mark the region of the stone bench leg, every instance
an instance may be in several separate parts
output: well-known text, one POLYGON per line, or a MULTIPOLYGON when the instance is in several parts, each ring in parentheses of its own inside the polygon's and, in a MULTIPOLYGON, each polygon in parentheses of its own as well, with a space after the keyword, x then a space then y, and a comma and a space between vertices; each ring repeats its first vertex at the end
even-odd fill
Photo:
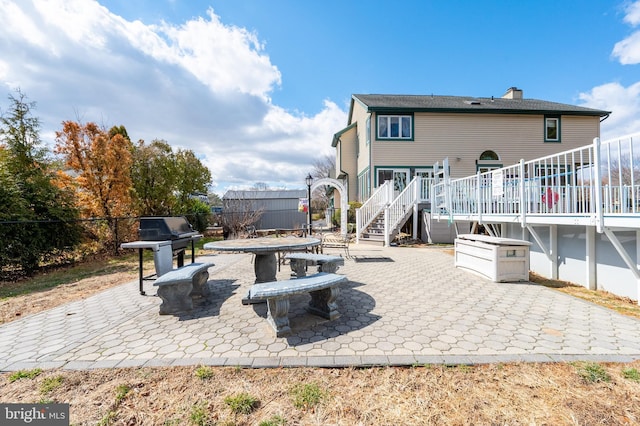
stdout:
POLYGON ((291 259, 290 262, 291 270, 295 273, 297 278, 305 277, 306 275, 306 269, 307 261, 303 259, 291 259))
POLYGON ((162 300, 159 310, 159 315, 174 314, 190 311, 193 309, 193 304, 191 296, 193 286, 191 282, 182 281, 184 282, 169 283, 158 286, 157 294, 162 300))
POLYGON ((311 300, 307 308, 308 312, 322 317, 331 320, 337 319, 340 315, 338 311, 338 306, 336 300, 339 293, 339 286, 328 288, 316 291, 310 292, 311 300))
POLYGON ((288 317, 289 305, 289 299, 287 298, 267 299, 268 313, 267 319, 275 331, 277 337, 284 337, 291 334, 291 330, 288 317))
POLYGON ((192 290, 191 295, 195 297, 202 297, 206 298, 210 295, 210 291, 207 285, 206 286, 209 276, 208 270, 204 270, 197 273, 193 278, 192 286, 193 286, 192 290))
POLYGON ((318 267, 318 272, 332 273, 336 273, 339 267, 337 263, 338 262, 327 262, 320 264, 318 267))

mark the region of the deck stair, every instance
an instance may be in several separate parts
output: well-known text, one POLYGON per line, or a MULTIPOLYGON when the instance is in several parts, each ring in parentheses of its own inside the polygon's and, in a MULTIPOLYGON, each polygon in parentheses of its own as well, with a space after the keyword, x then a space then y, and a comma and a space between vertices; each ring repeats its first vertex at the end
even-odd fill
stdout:
POLYGON ((384 212, 375 217, 368 227, 362 233, 360 237, 360 242, 363 243, 379 245, 384 245, 385 238, 384 237, 384 212))
POLYGON ((406 187, 396 196, 394 184, 391 180, 384 182, 374 193, 356 212, 356 243, 362 241, 380 244, 389 245, 399 233, 409 219, 413 217, 413 239, 417 238, 419 206, 432 205, 431 194, 433 184, 437 183, 437 179, 440 175, 444 176, 448 167, 448 162, 445 158, 444 168, 439 167, 438 163, 433 165, 434 177, 423 177, 416 175, 406 187))
POLYGON ((417 207, 420 198, 421 178, 416 176, 395 199, 391 182, 386 182, 376 192, 356 213, 356 228, 357 242, 369 242, 377 244, 388 245, 398 234, 409 218, 418 214, 417 207))

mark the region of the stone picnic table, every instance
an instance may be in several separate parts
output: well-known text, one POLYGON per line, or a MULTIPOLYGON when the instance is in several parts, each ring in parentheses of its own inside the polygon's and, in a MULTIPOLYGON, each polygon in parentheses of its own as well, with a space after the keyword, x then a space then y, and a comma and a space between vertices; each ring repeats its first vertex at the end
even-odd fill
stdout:
POLYGON ((210 242, 203 245, 203 249, 210 250, 253 253, 255 257, 254 269, 256 278, 255 283, 260 283, 276 281, 276 277, 278 261, 275 253, 281 252, 294 251, 317 246, 321 244, 321 240, 316 238, 306 237, 286 237, 282 238, 264 237, 255 238, 228 240, 210 242))

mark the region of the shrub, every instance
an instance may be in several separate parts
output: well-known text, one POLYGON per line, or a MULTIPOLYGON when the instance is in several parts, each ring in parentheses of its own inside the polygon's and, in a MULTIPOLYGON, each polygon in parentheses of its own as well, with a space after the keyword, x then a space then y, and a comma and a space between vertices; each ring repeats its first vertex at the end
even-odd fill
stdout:
POLYGON ((637 369, 633 368, 627 368, 623 370, 623 377, 630 380, 638 382, 640 382, 640 373, 637 369))
POLYGON ((208 412, 208 408, 206 402, 199 402, 201 403, 194 404, 191 409, 190 418, 192 424, 199 426, 204 426, 209 424, 208 412))
POLYGON ((56 389, 61 386, 64 380, 64 376, 58 375, 57 376, 49 377, 45 379, 41 385, 40 390, 41 393, 46 394, 56 389))
POLYGON ((611 377, 601 365, 596 363, 587 363, 578 368, 578 373, 587 383, 607 382, 611 382, 611 377))
POLYGON ((286 419, 278 415, 276 415, 267 420, 264 420, 259 423, 258 426, 285 426, 287 423, 286 419))
POLYGON ((295 386, 291 391, 291 395, 293 399, 293 403, 296 408, 303 409, 314 407, 320 403, 325 396, 325 393, 317 384, 314 383, 310 384, 300 384, 295 386))
POLYGON ((205 366, 201 366, 196 369, 195 373, 196 377, 200 378, 202 380, 210 379, 214 375, 214 371, 211 367, 205 366))
POLYGON ((234 414, 249 414, 257 407, 259 402, 257 399, 246 393, 241 393, 233 396, 229 396, 224 399, 225 404, 229 407, 234 414))
POLYGON ((17 371, 13 373, 9 376, 9 382, 14 382, 21 379, 26 378, 33 379, 43 372, 42 371, 42 370, 38 368, 30 370, 23 370, 17 371))

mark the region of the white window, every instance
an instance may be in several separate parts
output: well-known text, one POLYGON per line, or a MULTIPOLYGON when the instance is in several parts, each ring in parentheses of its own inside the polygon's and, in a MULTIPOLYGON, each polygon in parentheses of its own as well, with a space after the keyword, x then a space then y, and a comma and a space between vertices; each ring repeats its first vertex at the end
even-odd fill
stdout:
POLYGON ((369 198, 371 185, 370 186, 371 178, 371 174, 368 168, 365 172, 358 176, 358 195, 359 201, 363 202, 369 198))
POLYGON ((409 140, 412 139, 412 116, 408 115, 379 115, 377 118, 378 123, 377 130, 377 139, 405 139, 409 140))
POLYGON ((483 173, 493 170, 498 169, 503 167, 503 165, 499 158, 498 154, 491 150, 487 150, 482 153, 479 158, 476 162, 476 171, 483 173))
POLYGON ((545 119, 545 141, 550 142, 560 142, 560 118, 556 116, 546 116, 545 119))

